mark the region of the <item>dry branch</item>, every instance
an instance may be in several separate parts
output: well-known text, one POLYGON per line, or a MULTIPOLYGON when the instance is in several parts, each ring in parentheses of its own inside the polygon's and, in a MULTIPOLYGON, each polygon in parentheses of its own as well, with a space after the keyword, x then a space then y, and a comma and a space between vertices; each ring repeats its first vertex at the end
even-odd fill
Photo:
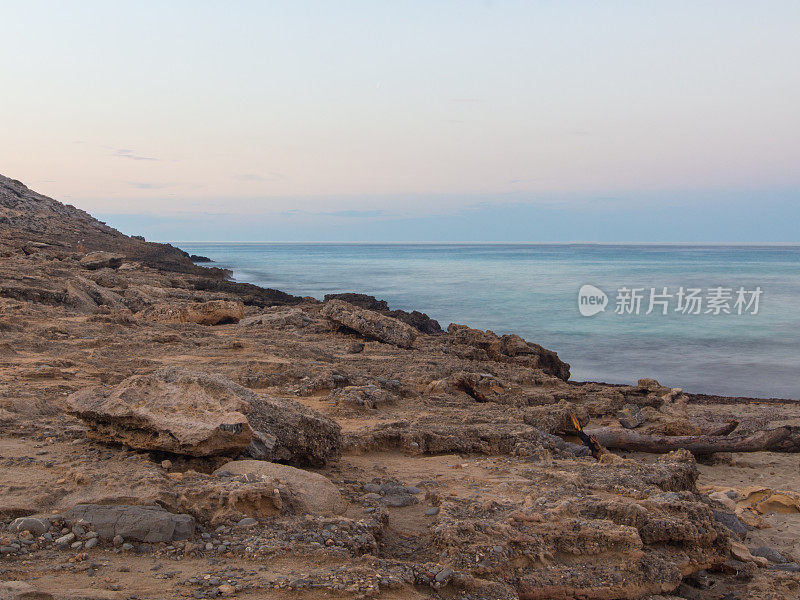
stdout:
POLYGON ((684 436, 669 436, 641 434, 631 430, 608 427, 604 427, 585 432, 597 440, 599 444, 607 448, 654 453, 664 453, 683 448, 695 454, 708 454, 718 452, 749 452, 771 450, 793 451, 780 444, 790 436, 791 431, 787 426, 759 432, 746 436, 710 435, 684 436))

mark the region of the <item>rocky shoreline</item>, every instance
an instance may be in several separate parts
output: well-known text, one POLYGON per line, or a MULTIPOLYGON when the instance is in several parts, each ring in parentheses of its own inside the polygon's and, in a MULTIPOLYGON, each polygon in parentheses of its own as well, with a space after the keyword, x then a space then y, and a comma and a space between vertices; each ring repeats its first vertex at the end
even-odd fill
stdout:
POLYGON ((323 302, 227 280, 224 270, 199 266, 181 249, 125 236, 85 214, 0 177, 0 598, 321 598, 663 598, 795 598, 800 588, 800 549, 783 533, 800 512, 796 464, 790 478, 782 469, 768 487, 753 456, 789 462, 795 453, 722 454, 595 452, 582 443, 572 417, 588 432, 604 427, 645 436, 702 436, 735 418, 736 424, 723 436, 742 437, 783 427, 792 440, 800 418, 797 402, 700 397, 644 379, 630 386, 569 382, 569 367, 556 353, 514 335, 501 336, 454 323, 445 328, 423 313, 393 310, 382 301, 358 294, 327 296, 323 302))

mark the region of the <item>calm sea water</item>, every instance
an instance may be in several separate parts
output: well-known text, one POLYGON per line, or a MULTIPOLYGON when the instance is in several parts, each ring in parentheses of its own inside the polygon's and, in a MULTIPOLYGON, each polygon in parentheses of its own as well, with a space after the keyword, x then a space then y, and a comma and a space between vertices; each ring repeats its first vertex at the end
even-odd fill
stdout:
POLYGON ((502 333, 515 333, 555 351, 572 366, 572 379, 627 383, 650 376, 667 385, 710 394, 800 398, 800 246, 785 246, 438 244, 221 243, 177 243, 186 251, 211 257, 217 266, 232 269, 235 279, 321 299, 325 293, 360 291, 388 301, 392 308, 424 311, 445 326, 453 322, 502 333), (702 289, 702 314, 687 314, 677 311, 677 297, 667 299, 668 315, 658 303, 648 315, 650 288, 677 294, 679 287, 702 289), (584 284, 593 284, 610 296, 606 310, 590 317, 580 316, 577 291, 584 284), (621 287, 644 288, 640 314, 616 314, 621 287), (709 288, 732 288, 731 314, 706 313, 709 288), (739 316, 735 304, 737 289, 749 292, 761 288, 757 315, 752 305, 739 316))

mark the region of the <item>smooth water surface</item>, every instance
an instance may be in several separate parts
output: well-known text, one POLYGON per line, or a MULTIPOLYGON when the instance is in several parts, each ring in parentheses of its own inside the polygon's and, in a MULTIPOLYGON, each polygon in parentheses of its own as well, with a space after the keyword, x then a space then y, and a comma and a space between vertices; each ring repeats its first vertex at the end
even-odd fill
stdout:
POLYGON ((362 292, 387 300, 391 307, 425 312, 445 326, 453 322, 502 333, 515 333, 555 351, 572 366, 572 379, 627 383, 651 376, 666 385, 709 394, 800 398, 800 246, 601 245, 585 244, 376 244, 286 243, 177 243, 185 251, 211 257, 215 265, 233 270, 234 279, 321 299, 325 293, 362 292), (705 314, 705 303, 701 315, 676 313, 677 299, 671 298, 667 315, 662 315, 660 304, 646 316, 650 287, 674 293, 680 288, 702 288, 704 298, 709 288, 721 287, 750 291, 761 288, 758 314, 737 314, 731 300, 731 314, 705 314), (586 283, 595 285, 610 296, 606 310, 590 317, 580 316, 577 297, 579 288, 586 283), (618 288, 645 288, 640 315, 615 313, 618 288))

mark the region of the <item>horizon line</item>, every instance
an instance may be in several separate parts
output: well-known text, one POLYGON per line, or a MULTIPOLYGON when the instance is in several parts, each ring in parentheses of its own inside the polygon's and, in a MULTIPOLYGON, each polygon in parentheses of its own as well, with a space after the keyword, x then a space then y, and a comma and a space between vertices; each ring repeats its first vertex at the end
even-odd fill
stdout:
POLYGON ((649 242, 625 241, 550 241, 391 241, 344 241, 314 240, 300 241, 272 240, 146 240, 149 242, 171 244, 315 244, 338 245, 365 245, 369 244, 402 245, 421 244, 430 245, 620 245, 645 246, 800 246, 800 241, 792 242, 672 242, 657 241, 649 242))

